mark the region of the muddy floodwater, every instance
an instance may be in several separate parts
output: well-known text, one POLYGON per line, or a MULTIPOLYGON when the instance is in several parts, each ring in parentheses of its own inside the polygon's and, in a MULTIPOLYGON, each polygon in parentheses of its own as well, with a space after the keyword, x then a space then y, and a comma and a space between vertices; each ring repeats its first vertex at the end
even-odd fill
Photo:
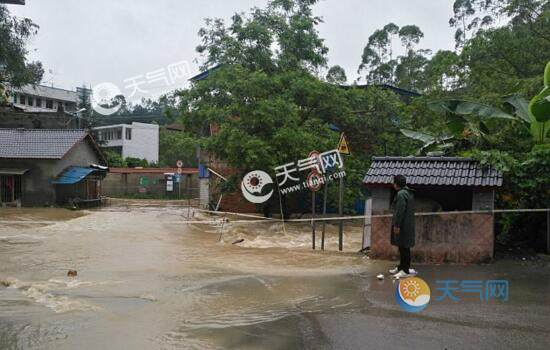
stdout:
POLYGON ((409 348, 413 347, 458 349, 469 348, 548 348, 550 328, 550 276, 548 263, 501 262, 489 265, 461 266, 418 266, 421 275, 432 287, 435 279, 506 279, 510 281, 509 301, 487 303, 471 298, 458 302, 434 300, 421 314, 406 313, 395 303, 393 282, 389 279, 378 281, 375 276, 393 266, 391 262, 376 262, 356 253, 361 244, 361 226, 350 222, 344 240, 344 253, 337 252, 336 227, 329 225, 326 252, 311 251, 311 233, 307 224, 287 225, 285 234, 280 223, 225 223, 223 228, 218 224, 203 224, 196 221, 220 219, 176 206, 146 206, 138 204, 119 205, 91 211, 77 212, 58 209, 0 209, 0 349, 272 349, 409 348), (66 277, 69 269, 78 271, 77 277, 66 277), (190 213, 194 223, 184 223, 190 213), (232 245, 237 239, 245 239, 241 244, 232 245))

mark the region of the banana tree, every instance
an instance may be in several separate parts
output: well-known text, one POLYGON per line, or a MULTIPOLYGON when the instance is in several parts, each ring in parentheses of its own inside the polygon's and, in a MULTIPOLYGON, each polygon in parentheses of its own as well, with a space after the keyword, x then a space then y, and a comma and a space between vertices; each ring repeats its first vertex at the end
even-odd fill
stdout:
POLYGON ((433 101, 428 104, 430 109, 436 112, 447 113, 447 126, 453 135, 457 138, 466 138, 473 135, 479 138, 484 138, 491 133, 489 126, 491 120, 496 119, 513 120, 517 118, 497 108, 479 103, 471 101, 452 99, 446 99, 444 100, 433 101))
POLYGON ((542 91, 530 101, 528 108, 529 115, 532 121, 537 123, 537 129, 534 131, 538 132, 538 142, 543 143, 550 128, 550 62, 547 63, 544 75, 544 87, 542 91))
POLYGON ((529 102, 517 94, 509 96, 504 101, 514 108, 514 115, 507 113, 495 107, 472 101, 451 99, 430 102, 429 107, 435 111, 449 113, 449 118, 448 127, 454 134, 470 132, 482 137, 489 132, 486 122, 492 119, 513 119, 520 120, 529 130, 535 143, 543 143, 547 142, 550 128, 550 62, 548 62, 544 75, 544 89, 529 102))
POLYGON ((490 132, 488 125, 492 120, 519 120, 530 132, 535 143, 541 144, 548 141, 550 126, 550 62, 548 62, 544 75, 544 89, 529 102, 519 95, 515 94, 505 98, 505 103, 513 107, 514 113, 510 114, 496 107, 473 101, 454 99, 448 99, 433 101, 428 104, 429 108, 436 112, 444 113, 448 116, 447 127, 453 136, 438 137, 434 135, 407 130, 401 130, 405 136, 424 142, 424 146, 418 151, 425 153, 433 148, 442 151, 450 147, 448 141, 464 139, 473 135, 484 139, 490 132))
POLYGON ((521 121, 524 126, 528 128, 535 143, 542 143, 547 142, 550 128, 550 120, 544 116, 550 114, 546 114, 544 105, 550 101, 542 99, 538 104, 532 104, 534 99, 530 102, 518 95, 512 95, 505 98, 505 102, 514 108, 514 114, 507 113, 497 108, 477 102, 464 100, 445 100, 432 102, 430 106, 433 110, 450 112, 447 125, 453 134, 467 136, 473 134, 477 136, 484 137, 491 132, 486 123, 491 119, 500 119, 517 120, 521 121), (464 116, 472 116, 478 120, 467 118, 464 116), (529 108, 534 105, 536 108, 529 108), (536 115, 540 115, 537 119, 536 115))
POLYGON ((400 129, 401 133, 409 138, 417 140, 422 142, 423 146, 417 151, 417 155, 431 155, 435 156, 444 154, 446 149, 453 147, 453 144, 450 142, 454 137, 445 135, 441 136, 405 129, 400 129))

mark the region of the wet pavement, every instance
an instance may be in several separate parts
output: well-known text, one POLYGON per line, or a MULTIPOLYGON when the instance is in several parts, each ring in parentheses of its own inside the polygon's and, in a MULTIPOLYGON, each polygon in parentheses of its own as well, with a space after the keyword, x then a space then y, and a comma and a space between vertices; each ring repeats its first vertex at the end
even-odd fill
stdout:
MULTIPOLYGON (((432 299, 426 309, 417 314, 408 313, 398 306, 394 297, 395 284, 391 279, 377 280, 376 275, 392 267, 392 262, 372 261, 356 253, 361 243, 360 224, 347 223, 344 253, 337 252, 337 228, 329 224, 326 252, 310 251, 311 235, 307 224, 286 225, 286 234, 279 223, 225 223, 222 231, 221 225, 186 224, 188 210, 175 206, 146 206, 134 203, 85 212, 76 212, 57 209, 0 209, 0 349, 355 349, 359 348, 386 349, 475 349, 486 348, 547 349, 550 342, 550 267, 548 260, 533 262, 502 261, 487 265, 416 266, 432 290, 432 299), (436 300, 436 280, 509 280, 509 301, 482 301, 475 295, 465 295, 460 301, 436 300), (79 271, 76 279, 65 276, 69 268, 79 271), (230 244, 238 239, 245 239, 240 245, 230 244)), ((197 212, 192 221, 213 219, 197 212)))

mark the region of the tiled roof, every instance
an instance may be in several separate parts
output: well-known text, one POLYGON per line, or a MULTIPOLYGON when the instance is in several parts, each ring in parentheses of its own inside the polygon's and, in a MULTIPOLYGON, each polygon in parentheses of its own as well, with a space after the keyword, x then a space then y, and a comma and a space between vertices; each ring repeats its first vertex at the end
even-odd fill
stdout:
POLYGON ((477 161, 468 158, 448 157, 374 157, 373 161, 363 181, 366 185, 385 184, 393 184, 393 175, 405 175, 408 184, 415 185, 460 186, 486 186, 491 187, 498 186, 502 186, 502 173, 490 167, 483 167, 477 161))
POLYGON ((84 130, 74 130, 24 129, 0 129, 0 158, 11 158, 16 159, 20 158, 33 159, 60 159, 78 142, 83 139, 89 134, 84 130))

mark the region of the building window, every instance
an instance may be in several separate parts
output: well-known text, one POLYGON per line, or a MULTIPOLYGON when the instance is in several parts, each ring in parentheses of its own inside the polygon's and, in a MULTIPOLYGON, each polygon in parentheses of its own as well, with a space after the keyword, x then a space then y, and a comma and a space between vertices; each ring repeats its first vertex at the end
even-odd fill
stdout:
POLYGON ((117 140, 121 140, 122 138, 122 128, 120 128, 116 130, 116 138, 117 140))
POLYGON ((26 96, 24 95, 19 95, 19 104, 24 105, 26 100, 26 96))
POLYGON ((38 107, 42 107, 42 99, 40 98, 36 98, 36 106, 38 107))
POLYGON ((33 106, 34 102, 34 100, 32 96, 28 96, 27 100, 27 104, 30 106, 33 106))
POLYGON ((17 104, 18 98, 18 97, 17 93, 14 93, 13 96, 13 103, 16 104, 17 104))
POLYGON ((53 109, 53 100, 49 99, 47 99, 46 102, 46 108, 51 109, 53 109))
POLYGON ((132 129, 130 128, 126 128, 125 131, 125 136, 126 140, 131 140, 132 138, 132 129))

